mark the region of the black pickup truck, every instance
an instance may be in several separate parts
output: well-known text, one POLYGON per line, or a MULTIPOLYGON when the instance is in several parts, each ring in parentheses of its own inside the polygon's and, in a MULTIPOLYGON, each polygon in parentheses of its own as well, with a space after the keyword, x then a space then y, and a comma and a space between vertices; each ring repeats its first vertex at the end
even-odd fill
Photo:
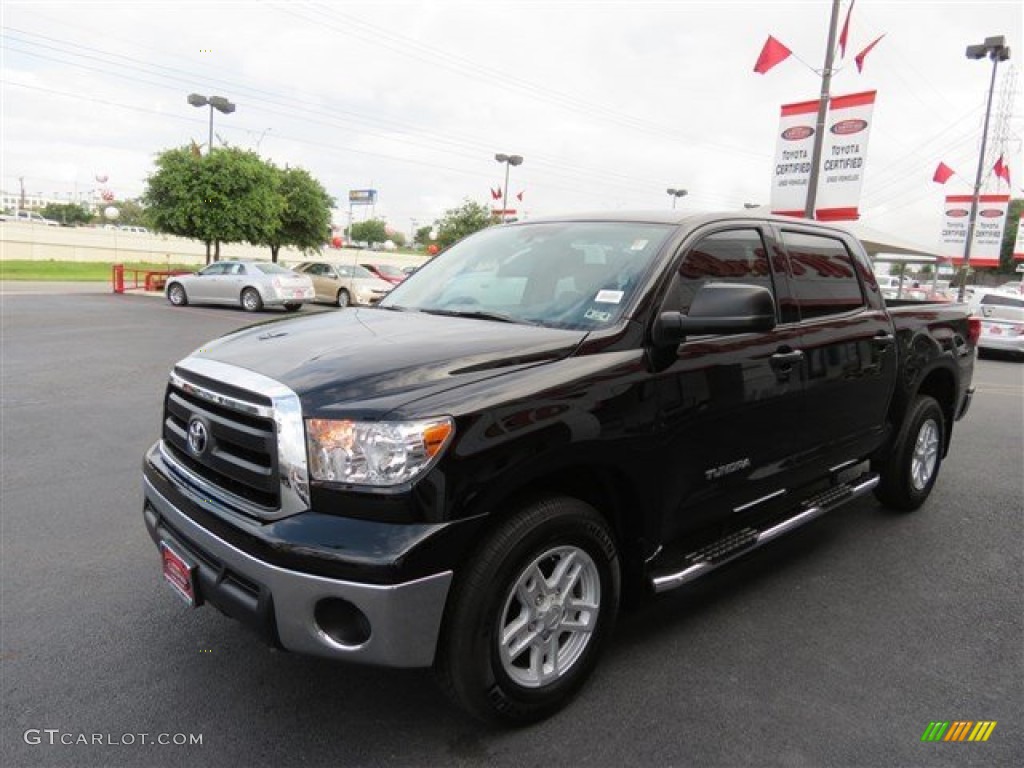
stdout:
POLYGON ((214 341, 175 365, 166 390, 161 438, 144 456, 144 521, 161 552, 165 579, 190 606, 208 603, 249 626, 275 647, 338 659, 404 667, 433 666, 441 685, 456 702, 483 719, 519 723, 543 718, 564 705, 590 675, 624 600, 678 587, 868 491, 890 508, 912 511, 927 499, 949 447, 954 424, 968 409, 979 325, 962 305, 919 305, 887 310, 861 243, 839 227, 746 214, 690 215, 661 212, 553 218, 491 228, 465 239, 412 275, 377 306, 257 325, 214 341))

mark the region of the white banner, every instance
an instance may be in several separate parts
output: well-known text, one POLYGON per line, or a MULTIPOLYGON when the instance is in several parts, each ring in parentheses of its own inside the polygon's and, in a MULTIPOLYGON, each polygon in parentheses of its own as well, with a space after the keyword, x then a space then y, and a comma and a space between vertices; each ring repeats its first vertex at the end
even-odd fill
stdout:
MULTIPOLYGON (((977 267, 999 267, 1000 249, 1010 195, 980 195, 974 235, 971 248, 970 265, 977 267)), ((943 256, 958 266, 962 264, 973 195, 950 195, 945 198, 944 222, 941 237, 943 256)))
POLYGON ((828 128, 823 149, 815 215, 816 219, 826 221, 855 220, 859 218, 859 202, 866 164, 869 136, 876 91, 832 97, 826 123, 828 128))
POLYGON ((818 100, 782 105, 772 181, 770 204, 772 213, 802 217, 805 209, 807 187, 810 174, 818 100))
POLYGON ((1024 215, 1018 221, 1018 225, 1015 243, 1013 249, 1012 259, 1017 260, 1024 260, 1024 215))

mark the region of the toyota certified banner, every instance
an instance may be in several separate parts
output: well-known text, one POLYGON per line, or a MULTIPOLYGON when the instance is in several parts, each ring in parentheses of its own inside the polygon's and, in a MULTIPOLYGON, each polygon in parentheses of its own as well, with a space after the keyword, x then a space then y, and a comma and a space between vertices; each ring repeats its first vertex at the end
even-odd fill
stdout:
MULTIPOLYGON (((815 215, 818 220, 856 220, 859 216, 859 199, 865 171, 868 140, 876 91, 831 97, 826 122, 827 130, 824 140, 815 215)), ((805 210, 819 100, 787 104, 782 107, 776 149, 771 192, 772 213, 802 217, 805 210)))
POLYGON ((819 100, 802 102, 782 106, 774 165, 770 204, 773 213, 803 217, 806 201, 807 187, 810 174, 816 120, 819 100))
MULTIPOLYGON (((977 267, 999 267, 1000 249, 1010 195, 980 195, 974 235, 970 255, 970 265, 977 267)), ((957 266, 962 265, 973 195, 950 195, 945 198, 944 224, 941 235, 943 255, 957 266)))
POLYGON ((830 107, 826 122, 827 128, 817 195, 816 219, 828 221, 855 220, 859 218, 859 202, 866 164, 868 143, 876 90, 849 95, 834 97, 830 100, 830 107))

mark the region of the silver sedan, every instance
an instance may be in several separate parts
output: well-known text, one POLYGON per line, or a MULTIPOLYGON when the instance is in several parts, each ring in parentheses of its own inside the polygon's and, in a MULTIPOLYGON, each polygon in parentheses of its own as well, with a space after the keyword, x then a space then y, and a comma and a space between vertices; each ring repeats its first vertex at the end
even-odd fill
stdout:
POLYGON ((380 279, 362 266, 349 264, 333 264, 325 262, 307 262, 297 267, 296 271, 308 275, 313 279, 316 301, 324 301, 342 307, 352 304, 365 306, 376 304, 394 287, 391 283, 380 279))
POLYGON ((166 285, 166 295, 172 305, 181 306, 191 303, 237 305, 250 312, 255 312, 266 306, 282 305, 287 311, 296 311, 305 303, 314 300, 314 290, 310 278, 274 263, 261 261, 222 261, 209 265, 193 275, 181 275, 170 278, 166 285))

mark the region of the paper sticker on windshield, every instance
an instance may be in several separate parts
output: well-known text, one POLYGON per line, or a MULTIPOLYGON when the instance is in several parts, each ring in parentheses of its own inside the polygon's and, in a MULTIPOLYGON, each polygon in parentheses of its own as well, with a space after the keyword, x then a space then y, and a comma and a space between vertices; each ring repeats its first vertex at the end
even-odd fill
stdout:
POLYGON ((599 291, 594 300, 595 302, 602 303, 616 304, 620 303, 624 295, 624 291, 603 289, 603 290, 599 291))
POLYGON ((645 249, 649 241, 646 239, 638 239, 633 242, 629 250, 636 251, 640 251, 645 249))
POLYGON ((593 320, 601 322, 609 322, 612 316, 610 312, 606 312, 590 309, 584 315, 585 319, 593 320))

